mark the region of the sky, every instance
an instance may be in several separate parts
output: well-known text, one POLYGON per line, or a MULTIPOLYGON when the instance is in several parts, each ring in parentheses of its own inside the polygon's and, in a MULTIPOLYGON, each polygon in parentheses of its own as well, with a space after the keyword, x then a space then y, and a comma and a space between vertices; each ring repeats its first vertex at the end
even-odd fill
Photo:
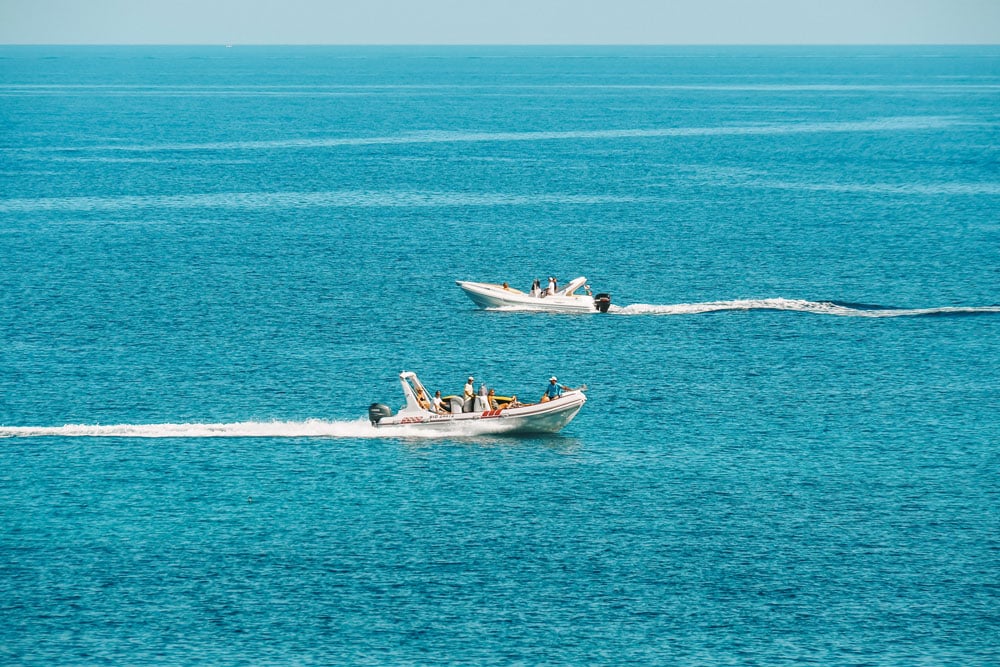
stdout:
POLYGON ((396 0, 0 0, 0 44, 622 44, 1000 44, 1000 0, 396 0))

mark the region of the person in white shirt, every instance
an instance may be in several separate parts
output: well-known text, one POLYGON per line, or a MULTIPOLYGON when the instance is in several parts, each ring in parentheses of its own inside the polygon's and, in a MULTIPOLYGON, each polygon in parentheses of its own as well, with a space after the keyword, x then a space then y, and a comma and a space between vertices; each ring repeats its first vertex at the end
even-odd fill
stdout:
POLYGON ((447 412, 444 405, 440 390, 436 391, 432 401, 433 405, 434 411, 439 414, 446 414, 447 412))

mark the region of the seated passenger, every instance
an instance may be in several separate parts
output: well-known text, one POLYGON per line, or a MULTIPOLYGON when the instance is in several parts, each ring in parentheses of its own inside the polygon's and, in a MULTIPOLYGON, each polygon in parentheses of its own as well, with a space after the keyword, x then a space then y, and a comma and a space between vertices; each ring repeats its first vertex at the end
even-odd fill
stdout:
POLYGON ((430 410, 430 402, 428 401, 423 389, 418 387, 416 394, 416 398, 419 406, 426 410, 430 410))
POLYGON ((543 396, 540 402, 547 402, 560 397, 563 390, 569 390, 569 387, 558 384, 556 376, 552 376, 543 396))

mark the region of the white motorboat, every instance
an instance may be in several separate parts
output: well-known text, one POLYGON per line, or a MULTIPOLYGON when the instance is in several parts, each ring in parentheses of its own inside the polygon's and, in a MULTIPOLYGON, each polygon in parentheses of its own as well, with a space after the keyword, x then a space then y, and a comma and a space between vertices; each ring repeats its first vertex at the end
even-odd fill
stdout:
POLYGON ((431 409, 429 399, 431 395, 413 372, 403 371, 399 376, 406 403, 396 414, 385 404, 373 403, 369 408, 369 419, 376 428, 399 427, 401 436, 411 429, 434 432, 439 431, 444 435, 517 434, 556 433, 573 419, 587 400, 584 394, 586 387, 566 391, 558 398, 534 404, 512 404, 495 409, 478 403, 479 399, 464 400, 460 397, 450 397, 450 412, 440 414, 431 409))
POLYGON ((455 282, 477 306, 487 309, 509 309, 560 312, 607 312, 611 302, 610 294, 603 293, 593 296, 589 294, 577 294, 575 292, 586 285, 586 277, 578 277, 568 283, 566 287, 551 294, 547 290, 537 289, 526 292, 501 284, 465 281, 455 282))

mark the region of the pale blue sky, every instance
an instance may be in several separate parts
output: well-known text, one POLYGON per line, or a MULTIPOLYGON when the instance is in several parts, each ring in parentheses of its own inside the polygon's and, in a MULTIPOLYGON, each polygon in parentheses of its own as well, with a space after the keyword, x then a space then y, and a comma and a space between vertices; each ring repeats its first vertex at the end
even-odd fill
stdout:
POLYGON ((0 0, 0 43, 13 44, 631 44, 1000 44, 1000 0, 497 0, 493 2, 443 0, 0 0))

